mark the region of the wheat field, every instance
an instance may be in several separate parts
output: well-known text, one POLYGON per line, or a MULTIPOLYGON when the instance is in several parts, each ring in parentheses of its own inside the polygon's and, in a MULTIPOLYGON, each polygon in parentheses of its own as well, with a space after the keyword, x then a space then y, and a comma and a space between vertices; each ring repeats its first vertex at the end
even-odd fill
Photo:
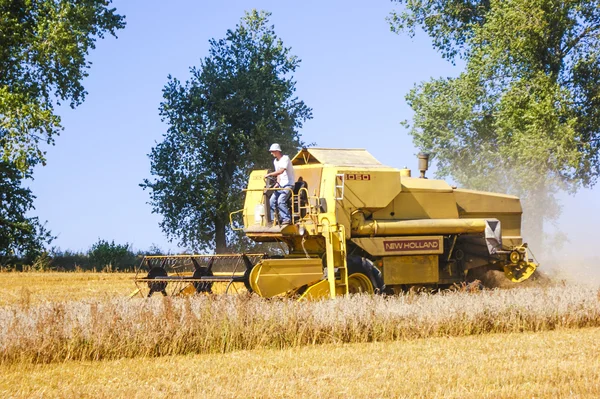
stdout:
POLYGON ((452 398, 460 399, 499 398, 600 398, 600 328, 581 329, 563 329, 549 332, 494 334, 476 336, 432 338, 384 343, 340 344, 300 347, 282 350, 263 349, 222 354, 189 355, 82 362, 76 361, 36 365, 25 364, 0 366, 0 396, 4 398, 169 398, 173 397, 216 398, 452 398))
POLYGON ((131 293, 135 287, 133 280, 135 273, 108 273, 72 272, 0 272, 0 306, 15 304, 37 304, 47 302, 56 302, 86 299, 109 299, 117 297, 124 297, 131 293))
POLYGON ((125 296, 134 288, 130 275, 91 273, 1 273, 0 312, 0 394, 4 397, 65 397, 166 396, 181 395, 201 397, 321 397, 599 397, 600 292, 597 287, 563 284, 513 289, 470 292, 412 293, 390 297, 364 295, 314 302, 296 302, 284 299, 266 300, 249 295, 172 298, 129 299, 125 296))

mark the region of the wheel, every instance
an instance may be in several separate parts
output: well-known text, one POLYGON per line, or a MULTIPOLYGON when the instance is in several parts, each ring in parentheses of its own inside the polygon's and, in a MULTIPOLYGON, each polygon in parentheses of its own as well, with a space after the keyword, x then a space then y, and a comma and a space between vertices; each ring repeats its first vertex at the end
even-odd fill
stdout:
MULTIPOLYGON (((210 293, 212 288, 212 282, 194 282, 192 283, 197 293, 210 293)), ((203 268, 199 268, 194 271, 192 278, 198 279, 204 276, 213 276, 213 272, 203 268)))
POLYGON ((358 293, 381 294, 385 288, 381 272, 375 267, 371 261, 365 258, 357 256, 348 256, 347 259, 348 281, 348 292, 353 294, 358 293))
POLYGON ((364 274, 360 272, 356 272, 358 273, 353 273, 348 275, 348 292, 351 294, 359 293, 363 293, 374 294, 375 291, 374 286, 370 279, 364 274))
MULTIPOLYGON (((167 282, 147 282, 149 290, 148 297, 152 296, 153 292, 161 292, 164 296, 168 295, 166 293, 167 282)), ((146 278, 149 279, 153 279, 157 277, 166 277, 167 273, 165 269, 159 266, 155 266, 150 269, 148 274, 146 278)))

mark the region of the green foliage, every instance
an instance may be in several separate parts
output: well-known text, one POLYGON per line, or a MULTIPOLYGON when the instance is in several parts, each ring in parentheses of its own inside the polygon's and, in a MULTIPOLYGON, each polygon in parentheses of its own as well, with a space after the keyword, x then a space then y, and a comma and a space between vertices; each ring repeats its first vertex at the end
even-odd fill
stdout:
POLYGON ((464 51, 472 37, 474 28, 483 25, 490 7, 490 0, 479 1, 475 0, 432 0, 425 2, 421 0, 391 0, 406 7, 400 12, 392 12, 388 20, 391 30, 396 33, 407 32, 412 38, 415 34, 417 28, 423 29, 432 39, 434 47, 438 49, 444 58, 452 59, 457 56, 464 56, 464 51))
POLYGON ((110 242, 100 239, 97 243, 93 244, 88 254, 91 266, 97 269, 112 271, 120 270, 126 267, 130 267, 136 263, 136 255, 130 250, 128 242, 125 245, 115 244, 114 240, 110 242))
POLYGON ((43 251, 43 252, 39 254, 32 264, 31 267, 32 270, 37 271, 43 272, 52 270, 52 258, 48 252, 47 251, 43 251))
POLYGON ((53 143, 54 136, 61 130, 60 117, 54 113, 54 106, 67 101, 73 108, 84 101, 86 93, 80 81, 87 76, 90 62, 85 60, 90 49, 94 49, 97 38, 103 38, 107 32, 116 37, 115 32, 125 26, 124 17, 116 14, 114 8, 109 8, 111 0, 41 0, 37 1, 15 0, 0 0, 0 153, 3 161, 13 163, 22 171, 26 171, 33 165, 44 160, 44 153, 39 146, 40 142, 53 143))
POLYGON ((36 270, 77 271, 101 271, 108 272, 133 271, 140 263, 143 257, 149 255, 163 255, 164 253, 160 248, 153 244, 148 250, 133 252, 129 244, 115 244, 114 240, 109 243, 108 241, 99 239, 86 253, 68 250, 64 251, 58 248, 53 248, 50 253, 45 252, 31 265, 31 269, 36 270))
POLYGON ((164 100, 160 106, 160 114, 169 127, 163 141, 153 148, 150 155, 152 180, 146 179, 141 186, 150 190, 151 202, 155 212, 164 216, 160 226, 170 239, 178 238, 183 246, 197 250, 207 250, 215 245, 218 252, 226 251, 229 242, 236 242, 238 236, 229 231, 229 212, 241 208, 246 179, 252 168, 272 168, 272 158, 268 151, 269 144, 279 142, 285 151, 292 154, 302 145, 298 131, 304 121, 311 118, 311 109, 294 96, 295 82, 292 76, 300 62, 275 34, 274 29, 268 22, 269 13, 254 11, 246 13, 234 30, 228 30, 224 39, 210 41, 209 55, 200 61, 200 66, 190 68, 191 78, 183 84, 171 75, 163 91, 164 100))
POLYGON ((26 214, 34 208, 33 203, 34 197, 28 188, 23 187, 21 178, 22 174, 13 164, 0 161, 0 266, 4 267, 8 265, 22 262, 30 262, 42 253, 44 246, 50 243, 54 237, 45 228, 39 221, 37 217, 27 217, 26 214))
POLYGON ((414 34, 416 27, 421 27, 432 37, 434 46, 447 58, 463 57, 466 62, 466 70, 456 78, 436 79, 417 85, 406 97, 415 113, 410 132, 419 148, 434 154, 438 164, 440 176, 451 176, 459 183, 468 187, 498 191, 502 190, 522 196, 527 209, 525 213, 536 229, 542 229, 542 219, 554 219, 560 211, 554 195, 559 189, 574 192, 579 188, 594 185, 600 173, 600 1, 511 0, 430 2, 399 0, 405 7, 401 13, 394 13, 389 20, 393 30, 414 34))
POLYGON ((50 255, 51 259, 50 264, 46 266, 46 269, 61 271, 94 270, 95 266, 91 265, 89 254, 68 250, 63 251, 55 248, 51 251, 50 255))
POLYGON ((136 270, 144 256, 166 254, 154 244, 147 250, 133 252, 129 244, 115 244, 114 240, 110 242, 100 239, 86 252, 59 249, 55 247, 48 251, 40 249, 28 256, 16 256, 2 258, 3 262, 0 265, 0 270, 9 271, 13 270, 26 271, 77 271, 130 272, 136 270))
POLYGON ((110 0, 43 0, 37 1, 15 0, 0 0, 0 265, 16 261, 29 263, 42 252, 43 246, 52 240, 52 236, 35 217, 27 217, 26 213, 32 210, 34 197, 29 189, 22 187, 22 181, 31 177, 32 167, 40 162, 44 163, 44 152, 39 148, 40 143, 52 144, 54 136, 58 134, 61 128, 59 116, 54 114, 54 106, 68 101, 73 108, 83 102, 86 93, 80 81, 86 77, 90 62, 85 60, 89 50, 94 48, 97 39, 124 27, 124 17, 116 14, 114 9, 109 9, 110 0))

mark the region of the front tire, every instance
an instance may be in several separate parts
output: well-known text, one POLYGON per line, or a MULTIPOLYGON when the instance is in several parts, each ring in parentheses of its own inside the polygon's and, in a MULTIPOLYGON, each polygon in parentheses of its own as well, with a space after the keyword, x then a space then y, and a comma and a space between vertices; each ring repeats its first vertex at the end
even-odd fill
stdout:
POLYGON ((357 256, 348 256, 347 259, 348 283, 348 292, 351 294, 359 293, 378 294, 383 293, 385 287, 381 273, 373 263, 368 259, 357 256))

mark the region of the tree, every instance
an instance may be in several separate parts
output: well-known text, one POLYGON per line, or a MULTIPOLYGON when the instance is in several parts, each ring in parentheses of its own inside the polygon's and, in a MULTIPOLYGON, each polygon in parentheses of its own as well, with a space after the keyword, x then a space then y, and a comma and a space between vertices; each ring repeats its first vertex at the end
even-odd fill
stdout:
POLYGON ((55 136, 62 130, 60 117, 53 112, 55 106, 68 101, 73 109, 84 101, 86 92, 80 81, 87 76, 90 62, 85 60, 89 50, 95 48, 96 38, 103 38, 107 32, 115 36, 115 32, 125 26, 124 17, 116 14, 114 9, 109 8, 111 0, 40 0, 36 1, 14 0, 0 0, 0 224, 0 258, 11 259, 15 256, 33 256, 52 240, 52 236, 39 222, 38 218, 25 216, 27 212, 33 209, 33 196, 30 190, 22 185, 24 180, 31 178, 32 167, 46 159, 39 143, 52 144, 55 136))
POLYGON ((244 16, 234 30, 228 30, 224 39, 210 41, 209 55, 200 61, 200 67, 190 67, 191 79, 183 84, 177 79, 170 76, 163 90, 163 101, 160 106, 160 114, 168 126, 164 140, 153 148, 150 154, 152 180, 146 179, 141 187, 149 189, 153 211, 164 216, 160 226, 170 239, 178 238, 182 246, 198 250, 206 250, 215 245, 217 253, 226 251, 236 237, 228 227, 230 211, 240 209, 246 180, 251 169, 272 167, 272 158, 267 149, 272 142, 279 142, 286 151, 292 153, 302 145, 298 131, 306 120, 311 118, 311 110, 294 95, 296 84, 292 76, 300 62, 283 44, 268 21, 270 13, 253 10, 244 16))
POLYGON ((93 245, 88 253, 90 263, 94 268, 98 268, 109 271, 111 270, 116 271, 126 268, 131 268, 135 267, 136 260, 136 256, 130 249, 130 243, 120 244, 115 244, 114 240, 110 242, 100 239, 93 245))
POLYGON ((37 163, 45 161, 44 153, 39 146, 40 142, 53 143, 54 137, 62 130, 60 117, 54 113, 54 106, 67 101, 73 109, 84 101, 86 92, 80 81, 88 75, 89 62, 85 59, 90 49, 94 49, 97 38, 103 38, 106 33, 116 36, 115 32, 125 26, 124 17, 115 13, 115 8, 109 8, 111 0, 40 0, 36 1, 16 0, 0 0, 0 158, 5 162, 14 163, 18 169, 24 172, 37 163))
POLYGON ((421 2, 409 0, 396 0, 406 8, 401 12, 392 14, 389 21, 393 31, 415 34, 415 28, 420 27, 432 38, 433 45, 444 57, 454 61, 457 57, 465 60, 466 68, 457 78, 442 78, 419 84, 406 97, 415 114, 410 131, 419 149, 434 153, 439 169, 438 176, 451 176, 460 184, 477 189, 502 190, 522 196, 530 232, 542 232, 543 220, 556 218, 561 211, 554 195, 560 190, 573 192, 596 183, 600 170, 599 146, 600 136, 600 1, 504 0, 475 1, 467 0, 421 2))
POLYGON ((0 208, 0 265, 6 265, 20 261, 31 262, 40 254, 43 247, 51 242, 53 237, 39 221, 37 217, 29 217, 25 216, 30 210, 34 209, 33 204, 34 197, 29 189, 22 186, 21 178, 22 174, 13 164, 0 161, 0 208))

